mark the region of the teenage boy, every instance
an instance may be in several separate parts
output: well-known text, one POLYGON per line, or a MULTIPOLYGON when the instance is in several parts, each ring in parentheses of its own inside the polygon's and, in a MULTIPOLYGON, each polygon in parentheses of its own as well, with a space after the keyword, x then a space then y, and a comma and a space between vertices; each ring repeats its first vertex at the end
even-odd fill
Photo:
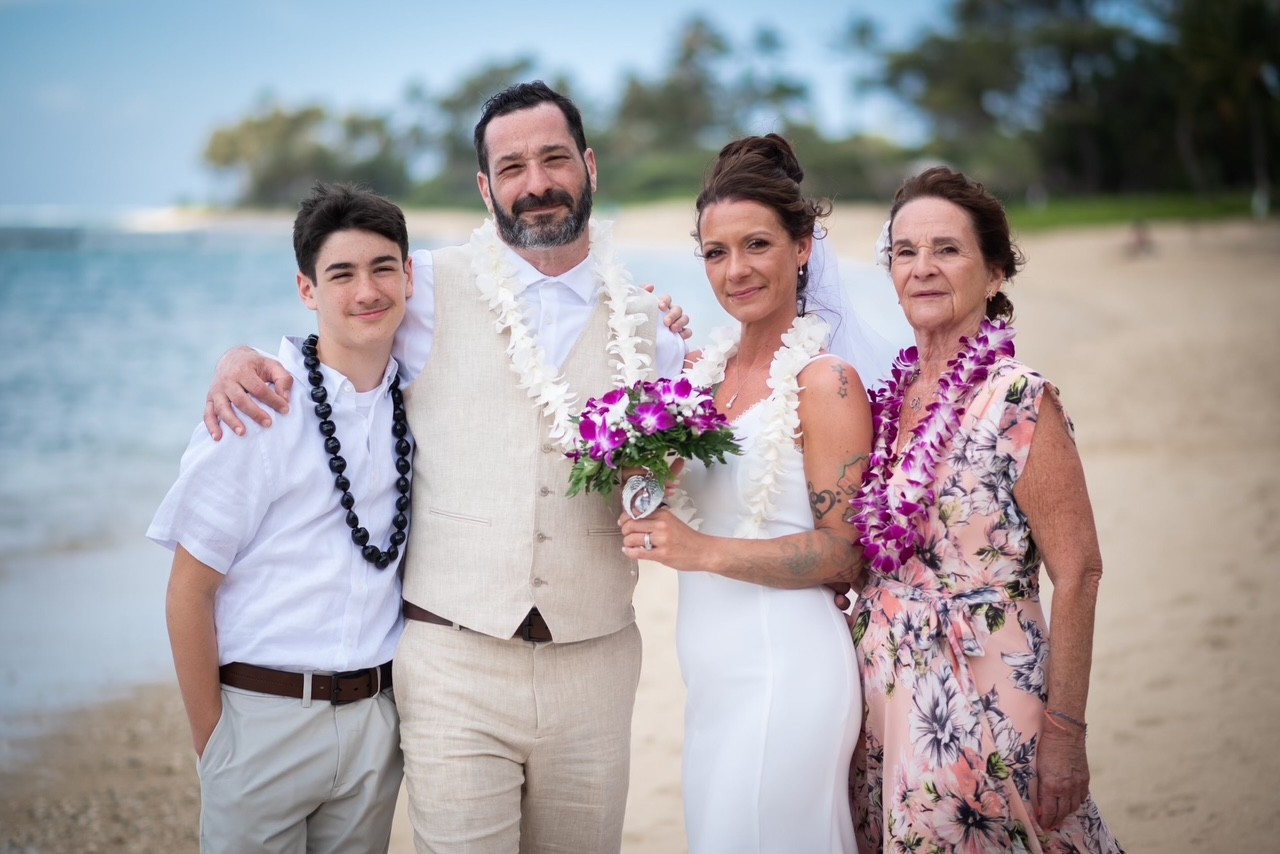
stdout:
POLYGON ((278 357, 296 381, 290 392, 292 412, 269 430, 252 427, 243 439, 215 443, 203 427, 196 430, 181 463, 180 473, 146 534, 174 552, 166 611, 175 667, 191 728, 201 786, 201 849, 205 852, 386 852, 403 766, 390 666, 402 629, 399 565, 407 533, 412 446, 391 345, 413 287, 405 219, 399 207, 376 195, 350 186, 318 184, 301 205, 293 228, 298 290, 303 303, 317 314, 318 339, 283 339, 278 357))

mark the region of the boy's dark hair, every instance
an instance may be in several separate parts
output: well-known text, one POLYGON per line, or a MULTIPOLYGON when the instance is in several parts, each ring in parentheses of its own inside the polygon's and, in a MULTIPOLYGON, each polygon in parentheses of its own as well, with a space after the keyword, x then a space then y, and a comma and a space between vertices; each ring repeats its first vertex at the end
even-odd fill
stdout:
POLYGON ((365 188, 353 184, 316 182, 308 196, 302 200, 294 223, 293 242, 299 271, 314 281, 316 260, 323 244, 332 233, 345 230, 358 230, 371 232, 386 238, 400 246, 402 263, 408 256, 408 238, 406 222, 402 210, 389 200, 365 188))
POLYGON ((489 155, 484 139, 487 127, 494 118, 537 106, 543 103, 551 103, 560 109, 565 117, 569 130, 575 141, 580 155, 585 154, 587 146, 581 113, 569 98, 553 90, 540 79, 511 86, 491 96, 482 106, 482 115, 474 130, 474 142, 480 170, 487 175, 489 170, 489 155))

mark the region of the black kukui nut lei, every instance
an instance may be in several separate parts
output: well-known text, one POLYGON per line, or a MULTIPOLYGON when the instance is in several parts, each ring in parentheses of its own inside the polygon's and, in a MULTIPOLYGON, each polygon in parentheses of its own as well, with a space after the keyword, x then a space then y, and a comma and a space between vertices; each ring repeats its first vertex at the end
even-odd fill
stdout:
POLYGON ((395 487, 400 494, 395 501, 396 512, 391 523, 395 529, 390 536, 390 546, 384 551, 368 543, 369 533, 360 523, 354 508, 355 500, 350 491, 350 480, 343 474, 347 463, 339 453, 341 445, 335 434, 336 426, 330 418, 333 409, 328 402, 317 352, 318 336, 312 333, 300 347, 311 387, 310 396, 315 405, 314 412, 320 420, 319 431, 324 438, 324 450, 330 454, 329 467, 335 478, 335 487, 340 493, 339 504, 346 512, 346 523, 351 529, 351 538, 360 550, 363 558, 380 569, 385 569, 399 557, 399 549, 407 537, 411 465, 409 458, 412 448, 406 437, 408 433, 407 417, 398 375, 391 381, 391 393, 393 405, 392 433, 395 438, 396 468, 399 475, 395 487))

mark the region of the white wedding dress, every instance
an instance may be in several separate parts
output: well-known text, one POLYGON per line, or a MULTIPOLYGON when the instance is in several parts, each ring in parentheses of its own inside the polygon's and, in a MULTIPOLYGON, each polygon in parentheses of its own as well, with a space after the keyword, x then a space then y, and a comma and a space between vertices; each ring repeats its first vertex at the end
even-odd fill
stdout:
MULTIPOLYGON (((690 854, 845 854, 856 851, 848 799, 848 770, 861 720, 861 689, 849 629, 828 588, 781 590, 698 572, 679 573, 678 654, 687 692, 683 769, 685 818, 690 854)), ((708 468, 694 460, 687 463, 680 483, 693 502, 703 533, 730 537, 748 512, 747 497, 752 491, 750 458, 752 441, 764 428, 764 407, 758 404, 740 417, 733 428, 746 453, 708 468)), ((783 451, 780 486, 760 536, 768 538, 813 530, 802 452, 790 443, 783 451)))

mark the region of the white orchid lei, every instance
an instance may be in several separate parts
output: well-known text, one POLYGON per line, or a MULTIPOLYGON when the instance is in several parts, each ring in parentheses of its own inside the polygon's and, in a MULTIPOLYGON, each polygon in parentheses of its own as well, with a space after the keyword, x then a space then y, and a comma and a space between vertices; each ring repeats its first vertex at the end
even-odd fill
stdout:
MULTIPOLYGON (((496 331, 509 333, 507 351, 512 370, 520 376, 519 387, 525 390, 549 421, 548 437, 567 451, 573 447, 577 433, 573 418, 579 397, 547 363, 545 352, 528 330, 516 295, 519 290, 514 267, 510 262, 491 218, 472 233, 469 244, 472 253, 471 266, 481 296, 497 316, 496 331)), ((633 289, 630 275, 617 259, 613 246, 611 223, 593 221, 589 223, 591 256, 594 260, 593 272, 601 282, 609 308, 610 341, 606 349, 613 361, 615 383, 628 386, 652 376, 651 359, 637 350, 642 340, 634 334, 645 320, 643 312, 629 313, 628 302, 633 289)))
MULTIPOLYGON (((781 339, 782 346, 774 355, 767 384, 772 392, 760 405, 765 427, 748 449, 752 488, 745 498, 749 512, 737 525, 733 536, 758 539, 762 534, 764 522, 772 515, 786 448, 799 438, 798 396, 800 389, 797 376, 813 357, 819 354, 829 335, 829 324, 816 316, 798 316, 781 339)), ((723 327, 713 331, 701 359, 684 373, 696 387, 710 387, 724 381, 727 359, 737 351, 741 329, 723 327)))
POLYGON ((947 365, 950 371, 939 380, 937 396, 905 444, 900 459, 907 483, 900 488, 890 486, 895 461, 900 458, 894 453, 906 389, 919 372, 917 347, 904 349, 895 360, 888 383, 870 395, 875 439, 861 490, 851 502, 854 525, 858 532, 865 557, 875 571, 892 575, 914 555, 921 540, 918 523, 935 499, 933 485, 937 463, 957 430, 974 389, 988 377, 990 368, 1000 358, 1014 356, 1014 330, 1000 321, 984 320, 976 336, 960 338, 961 350, 947 365))

